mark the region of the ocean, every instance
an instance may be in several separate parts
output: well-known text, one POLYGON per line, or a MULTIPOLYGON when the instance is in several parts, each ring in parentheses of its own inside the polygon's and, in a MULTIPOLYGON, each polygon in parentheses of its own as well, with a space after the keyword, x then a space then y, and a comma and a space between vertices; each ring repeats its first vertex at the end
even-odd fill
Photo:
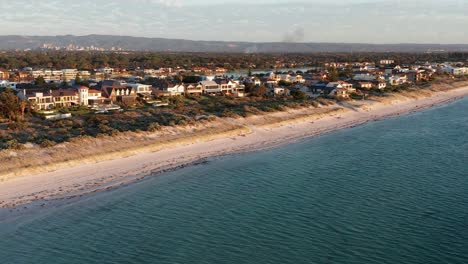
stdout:
POLYGON ((13 218, 7 218, 0 222, 0 264, 41 263, 172 263, 222 264, 227 263, 279 263, 283 264, 318 263, 468 263, 468 98, 459 101, 417 113, 367 124, 300 141, 284 146, 262 151, 211 158, 205 163, 158 175, 130 185, 77 199, 53 203, 42 208, 27 210, 13 218))

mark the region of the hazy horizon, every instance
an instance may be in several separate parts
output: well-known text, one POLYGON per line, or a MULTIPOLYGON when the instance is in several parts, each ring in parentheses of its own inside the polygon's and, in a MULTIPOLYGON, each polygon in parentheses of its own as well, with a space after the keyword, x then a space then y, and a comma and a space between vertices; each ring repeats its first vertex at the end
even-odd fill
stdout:
POLYGON ((71 35, 79 36, 92 34, 192 40, 236 42, 364 43, 373 44, 468 44, 468 35, 465 29, 468 22, 468 5, 464 0, 430 1, 416 0, 405 1, 397 0, 359 0, 337 1, 311 0, 307 1, 261 0, 252 3, 246 0, 230 0, 221 2, 212 0, 117 0, 110 2, 102 0, 84 0, 79 3, 71 0, 45 0, 38 2, 27 0, 18 0, 10 3, 0 3, 4 16, 4 26, 0 31, 0 35, 42 36, 71 35))
POLYGON ((295 43, 299 44, 301 43, 306 44, 310 43, 319 44, 355 44, 378 45, 468 45, 468 43, 413 43, 386 43, 354 42, 323 42, 303 41, 299 42, 275 41, 264 41, 266 42, 258 41, 249 41, 227 40, 199 40, 179 38, 153 37, 138 36, 126 35, 121 35, 99 34, 91 33, 89 34, 78 35, 70 34, 48 35, 26 35, 14 34, 0 35, 0 37, 16 36, 25 37, 60 37, 69 36, 76 37, 99 36, 122 37, 136 38, 157 39, 179 40, 183 40, 201 42, 214 42, 237 43, 289 43, 293 44, 295 43))

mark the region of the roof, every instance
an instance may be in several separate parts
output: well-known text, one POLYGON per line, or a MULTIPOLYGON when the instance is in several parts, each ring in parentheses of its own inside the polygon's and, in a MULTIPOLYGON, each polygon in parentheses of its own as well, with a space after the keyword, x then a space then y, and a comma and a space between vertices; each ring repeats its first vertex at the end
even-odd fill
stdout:
POLYGON ((102 87, 109 86, 119 86, 122 84, 118 81, 114 80, 104 80, 102 83, 102 87))
POLYGON ((215 80, 214 78, 214 82, 217 84, 228 84, 229 82, 229 80, 224 78, 216 78, 215 80))
POLYGON ((28 97, 35 97, 36 95, 36 93, 43 93, 44 96, 48 96, 52 95, 50 89, 26 89, 22 90, 25 91, 25 96, 28 97))
POLYGON ((76 91, 71 89, 61 89, 57 90, 54 90, 53 89, 52 94, 54 97, 63 96, 74 96, 76 95, 76 91))
POLYGON ((217 86, 218 84, 214 81, 202 81, 199 83, 205 86, 217 86))

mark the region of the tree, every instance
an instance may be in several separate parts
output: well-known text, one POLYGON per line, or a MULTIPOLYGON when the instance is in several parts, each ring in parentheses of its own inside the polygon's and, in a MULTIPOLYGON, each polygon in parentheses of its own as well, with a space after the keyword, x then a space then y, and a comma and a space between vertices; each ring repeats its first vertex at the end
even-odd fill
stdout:
POLYGON ((82 85, 82 81, 79 75, 77 73, 75 80, 75 85, 82 85))
POLYGON ((298 100, 302 100, 306 98, 306 93, 302 91, 294 90, 290 92, 291 96, 293 96, 294 99, 298 100))
POLYGON ((352 66, 348 64, 345 69, 345 74, 347 78, 351 78, 353 75, 353 73, 352 66))
POLYGON ((288 82, 284 80, 280 80, 278 83, 279 86, 283 86, 287 87, 292 86, 292 83, 290 82, 288 82))
POLYGON ((267 92, 267 87, 263 85, 259 86, 258 85, 254 87, 252 93, 250 93, 254 96, 259 96, 257 97, 264 96, 265 96, 267 92))
POLYGON ((15 95, 11 89, 7 89, 0 93, 0 115, 7 119, 11 121, 18 121, 24 118, 25 111, 27 108, 27 102, 21 100, 15 95))
POLYGON ((182 81, 185 83, 197 83, 201 81, 201 77, 199 76, 185 76, 182 81))
POLYGON ((334 82, 338 81, 339 74, 337 69, 334 67, 329 67, 328 70, 328 76, 329 74, 328 78, 330 82, 334 82))
POLYGON ((35 79, 35 84, 39 86, 47 84, 46 83, 46 82, 43 76, 40 76, 35 79))
POLYGON ((252 75, 252 71, 250 67, 248 69, 248 76, 251 77, 252 75))

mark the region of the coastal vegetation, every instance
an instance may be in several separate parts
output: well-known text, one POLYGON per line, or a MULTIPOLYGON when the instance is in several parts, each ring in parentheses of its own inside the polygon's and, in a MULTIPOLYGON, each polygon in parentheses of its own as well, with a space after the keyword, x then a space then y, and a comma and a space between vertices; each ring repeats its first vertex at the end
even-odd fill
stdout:
POLYGON ((2 113, 5 108, 6 118, 16 121, 3 125, 4 129, 0 129, 0 149, 16 149, 27 143, 32 143, 45 147, 71 140, 78 137, 87 136, 98 137, 106 135, 114 135, 123 132, 155 131, 165 126, 184 126, 193 125, 202 120, 211 120, 224 117, 245 117, 270 112, 281 111, 287 108, 295 108, 313 106, 317 107, 320 103, 326 105, 332 102, 327 99, 306 99, 303 93, 297 93, 290 97, 253 97, 239 98, 224 96, 215 96, 187 97, 177 96, 167 99, 170 105, 166 107, 157 107, 141 104, 126 108, 122 111, 116 111, 103 114, 98 114, 83 106, 78 106, 67 109, 59 109, 59 112, 72 114, 73 118, 60 120, 45 120, 40 111, 24 119, 24 106, 20 101, 7 99, 12 96, 10 91, 0 93, 0 103, 3 97, 12 104, 1 104, 2 113))
MULTIPOLYGON (((26 144, 31 144, 46 148, 61 143, 88 136, 92 137, 113 136, 127 132, 155 132, 165 127, 182 126, 193 126, 203 121, 212 121, 218 118, 242 118, 290 109, 325 106, 337 103, 338 98, 326 96, 321 96, 317 98, 308 98, 303 91, 292 90, 289 96, 266 96, 266 88, 262 86, 251 87, 251 96, 242 98, 226 96, 206 96, 192 97, 176 96, 159 99, 168 103, 167 107, 155 107, 141 102, 131 106, 124 105, 122 110, 99 114, 85 106, 79 106, 57 109, 57 113, 72 113, 72 118, 57 120, 45 120, 42 111, 33 112, 25 101, 19 100, 12 90, 8 89, 0 90, 0 142, 0 149, 22 149, 26 144)), ((373 97, 385 97, 393 93, 399 93, 407 91, 431 90, 442 90, 456 87, 458 83, 465 83, 465 77, 454 80, 443 77, 438 77, 430 84, 390 86, 385 89, 357 90, 357 93, 351 95, 351 100, 364 100, 373 97)))
POLYGON ((167 67, 181 67, 187 69, 194 67, 215 66, 231 70, 255 68, 260 69, 273 69, 277 67, 291 67, 322 66, 328 62, 340 62, 355 61, 359 62, 376 61, 390 57, 394 58, 397 64, 411 63, 415 61, 430 61, 434 62, 455 61, 465 59, 468 55, 464 53, 350 53, 275 54, 249 54, 241 53, 237 54, 227 53, 180 53, 120 52, 96 52, 44 51, 11 51, 0 53, 0 68, 13 69, 20 69, 25 67, 44 68, 75 68, 92 70, 101 67, 109 66, 122 69, 152 68, 167 67))

